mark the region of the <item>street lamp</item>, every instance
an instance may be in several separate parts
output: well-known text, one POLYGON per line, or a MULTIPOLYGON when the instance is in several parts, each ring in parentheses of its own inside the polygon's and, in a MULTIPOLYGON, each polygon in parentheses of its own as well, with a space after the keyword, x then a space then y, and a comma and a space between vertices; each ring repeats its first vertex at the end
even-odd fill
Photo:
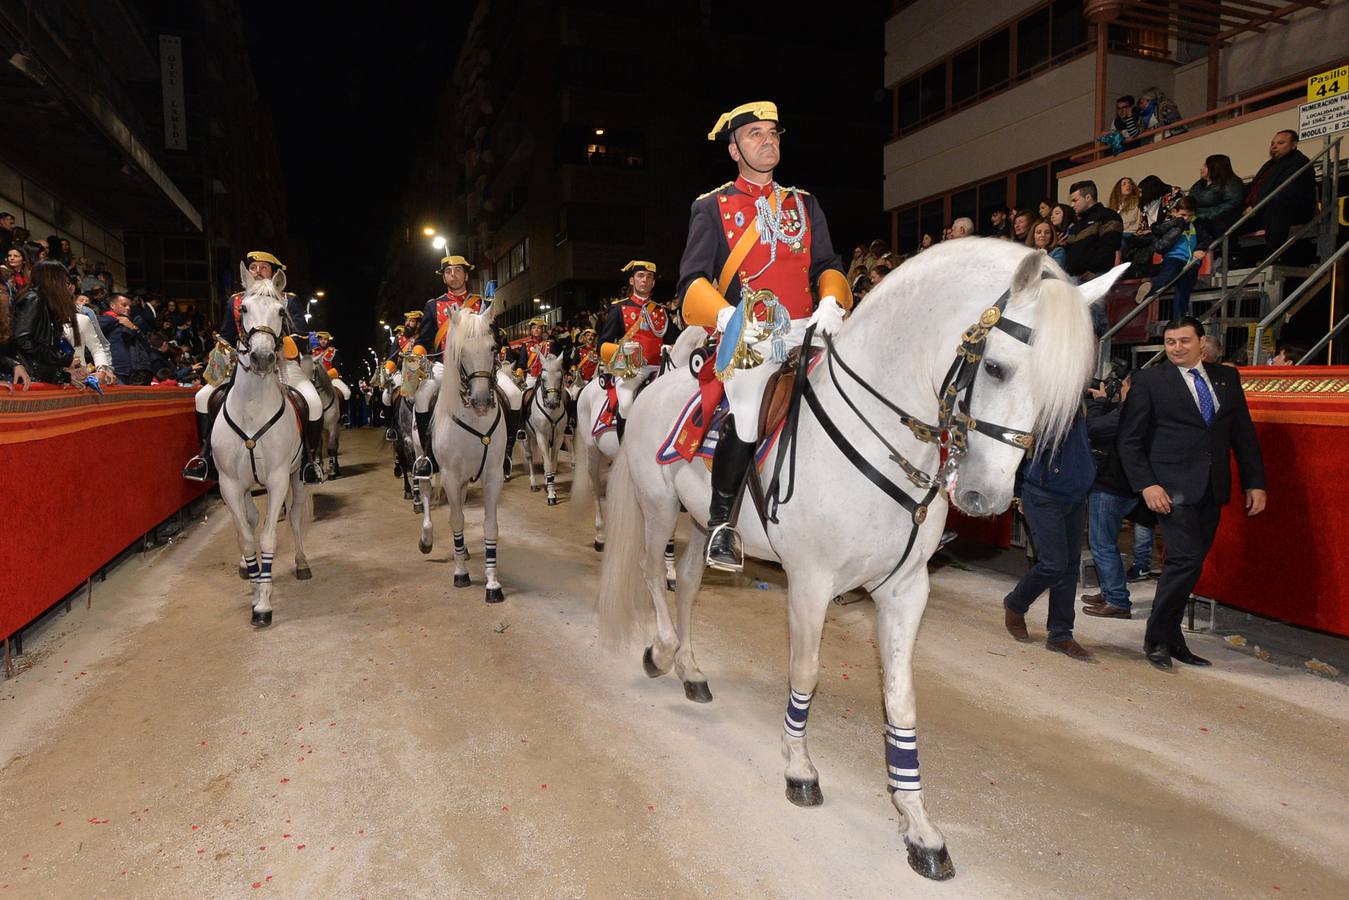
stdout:
POLYGON ((321 298, 327 296, 323 290, 319 290, 314 293, 317 298, 321 298))
POLYGON ((427 226, 422 229, 422 231, 424 236, 428 237, 432 237, 436 234, 436 230, 433 227, 427 226))
POLYGON ((434 249, 441 250, 445 248, 447 242, 444 236, 440 235, 436 235, 431 242, 434 249))

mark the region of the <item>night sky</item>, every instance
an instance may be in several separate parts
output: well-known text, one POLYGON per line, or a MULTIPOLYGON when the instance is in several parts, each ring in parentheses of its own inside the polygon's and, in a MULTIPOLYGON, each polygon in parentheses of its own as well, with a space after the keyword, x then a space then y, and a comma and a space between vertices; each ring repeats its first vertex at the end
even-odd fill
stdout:
POLYGON ((337 333, 339 346, 362 347, 369 338, 375 291, 381 279, 390 234, 405 223, 393 221, 405 181, 404 170, 433 129, 430 114, 452 71, 472 4, 451 2, 407 7, 406 13, 376 6, 351 14, 338 14, 335 7, 241 0, 260 99, 274 111, 287 192, 290 235, 308 245, 309 283, 296 285, 297 292, 324 289, 330 304, 324 326, 337 333))

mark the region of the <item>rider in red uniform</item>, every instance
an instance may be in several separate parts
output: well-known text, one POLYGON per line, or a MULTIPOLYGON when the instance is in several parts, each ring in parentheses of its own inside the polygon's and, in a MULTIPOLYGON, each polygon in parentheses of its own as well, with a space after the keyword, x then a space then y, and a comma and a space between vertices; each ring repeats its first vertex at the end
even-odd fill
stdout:
POLYGON ((524 376, 526 388, 533 387, 537 380, 542 375, 543 357, 555 353, 553 341, 546 336, 547 324, 542 318, 536 318, 529 323, 529 336, 517 349, 515 359, 515 369, 517 377, 524 376))
POLYGON ((600 356, 608 369, 619 379, 616 389, 619 416, 626 417, 638 388, 652 375, 658 371, 663 346, 674 343, 679 333, 666 310, 651 299, 656 280, 656 267, 653 262, 632 259, 621 271, 630 274, 628 280, 628 295, 612 303, 599 335, 600 356))

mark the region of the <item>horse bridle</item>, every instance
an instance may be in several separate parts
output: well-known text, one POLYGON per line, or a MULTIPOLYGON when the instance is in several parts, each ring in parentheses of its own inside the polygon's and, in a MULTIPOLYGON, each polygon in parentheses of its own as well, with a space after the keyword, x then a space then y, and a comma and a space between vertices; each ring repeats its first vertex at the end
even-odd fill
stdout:
MULTIPOLYGON (((475 379, 488 379, 491 386, 495 384, 499 364, 494 353, 492 366, 490 370, 480 370, 469 373, 460 362, 459 364, 460 384, 459 392, 462 405, 467 406, 471 404, 470 395, 471 381, 475 379)), ((490 391, 493 404, 497 404, 496 391, 490 391)))
POLYGON ((795 376, 796 387, 783 431, 783 442, 766 495, 765 520, 778 523, 777 510, 793 496, 795 478, 796 429, 799 421, 799 398, 803 397, 822 429, 848 461, 875 486, 908 511, 914 526, 899 561, 877 588, 897 572, 909 556, 932 501, 968 451, 968 438, 971 430, 1028 452, 1035 442, 1030 432, 976 420, 970 414, 974 384, 990 332, 995 328, 1028 345, 1034 330, 1003 315, 1012 292, 1008 289, 962 334, 961 343, 938 391, 939 406, 937 424, 925 423, 886 398, 843 361, 830 335, 824 335, 825 360, 833 387, 853 413, 885 447, 890 460, 898 464, 912 484, 925 491, 917 500, 868 461, 843 434, 825 410, 809 380, 809 353, 815 326, 807 330, 795 376), (947 456, 932 475, 911 463, 874 425, 847 394, 837 372, 838 368, 896 416, 918 442, 936 444, 947 456), (789 458, 788 482, 784 494, 779 478, 785 456, 789 458))
POLYGON ((251 371, 251 367, 243 363, 244 356, 250 353, 251 340, 255 334, 262 334, 272 337, 273 352, 279 352, 283 343, 283 336, 279 334, 268 326, 264 325, 258 325, 248 330, 241 339, 236 342, 238 364, 246 371, 251 371))

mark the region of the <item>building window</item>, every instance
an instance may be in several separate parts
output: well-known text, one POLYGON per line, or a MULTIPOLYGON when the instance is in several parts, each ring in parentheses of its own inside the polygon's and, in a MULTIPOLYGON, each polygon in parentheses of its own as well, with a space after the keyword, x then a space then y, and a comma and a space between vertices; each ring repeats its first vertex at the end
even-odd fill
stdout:
POLYGON ((529 259, 529 240, 527 236, 513 246, 502 259, 498 261, 497 267, 501 285, 507 283, 528 269, 529 259))
MULTIPOLYGON (((1045 68, 1090 50, 1089 29, 1079 0, 1054 0, 1042 4, 998 31, 960 49, 923 72, 897 85, 897 113, 894 125, 896 136, 901 136, 933 122, 945 114, 976 102, 1035 76, 1045 68)), ((1132 52, 1147 53, 1151 48, 1141 46, 1144 38, 1131 31, 1127 37, 1121 29, 1121 40, 1130 39, 1132 52)))
POLYGON ((645 134, 640 130, 595 126, 568 125, 563 127, 556 143, 558 164, 579 164, 625 168, 642 168, 645 164, 645 134))

